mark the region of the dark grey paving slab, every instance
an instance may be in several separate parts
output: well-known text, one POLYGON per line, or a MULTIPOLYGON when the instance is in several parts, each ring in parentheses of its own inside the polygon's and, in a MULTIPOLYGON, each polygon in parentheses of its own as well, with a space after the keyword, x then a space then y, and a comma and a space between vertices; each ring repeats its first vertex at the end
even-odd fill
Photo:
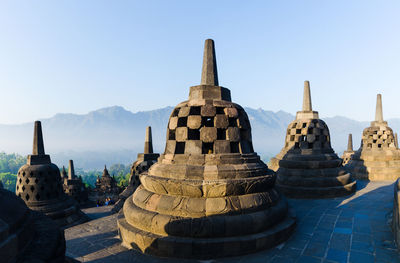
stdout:
POLYGON ((240 257, 197 261, 160 258, 144 255, 136 251, 130 251, 120 246, 117 230, 116 215, 108 215, 106 209, 102 208, 90 210, 90 214, 103 217, 65 230, 67 245, 67 255, 83 262, 142 262, 146 263, 159 262, 201 262, 206 263, 229 262, 258 263, 282 262, 287 263, 296 262, 317 263, 360 262, 365 263, 372 262, 393 263, 400 262, 400 258, 394 242, 394 238, 389 225, 393 202, 393 188, 391 182, 370 182, 358 181, 358 190, 354 195, 342 198, 311 200, 289 199, 290 206, 296 211, 297 219, 297 229, 291 238, 286 242, 270 250, 240 257))

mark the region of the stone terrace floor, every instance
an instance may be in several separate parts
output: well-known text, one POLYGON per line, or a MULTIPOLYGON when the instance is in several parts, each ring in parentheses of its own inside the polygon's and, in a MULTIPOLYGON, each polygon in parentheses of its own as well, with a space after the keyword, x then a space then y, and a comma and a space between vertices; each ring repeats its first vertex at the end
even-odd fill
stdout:
POLYGON ((400 258, 396 248, 390 226, 390 221, 393 204, 394 189, 392 182, 371 182, 359 181, 356 194, 349 197, 344 198, 309 200, 289 199, 289 203, 296 213, 297 219, 297 227, 291 238, 286 242, 272 249, 265 251, 240 257, 227 258, 211 260, 194 261, 177 259, 166 259, 143 255, 135 251, 130 251, 120 246, 120 242, 117 235, 116 215, 107 215, 108 210, 96 213, 94 209, 87 211, 96 215, 106 215, 104 217, 64 230, 67 242, 67 255, 83 262, 167 262, 201 262, 205 263, 222 262, 243 262, 248 263, 259 262, 265 263, 270 262, 277 263, 304 262, 308 263, 321 262, 327 263, 340 262, 359 262, 363 263, 376 262, 400 262, 400 258))

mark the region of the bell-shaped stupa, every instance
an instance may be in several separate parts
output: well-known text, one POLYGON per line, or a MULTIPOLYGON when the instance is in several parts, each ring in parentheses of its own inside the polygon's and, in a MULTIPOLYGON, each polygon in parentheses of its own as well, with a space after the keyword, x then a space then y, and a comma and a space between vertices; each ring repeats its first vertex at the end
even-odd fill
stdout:
MULTIPOLYGON (((73 160, 69 160, 68 175, 66 179, 64 181, 64 192, 69 196, 75 199, 77 202, 82 203, 86 202, 88 199, 88 193, 83 183, 81 178, 76 176, 74 166, 73 160)), ((64 167, 63 166, 63 170, 62 173, 66 172, 64 167)))
POLYGON ((276 171, 277 177, 277 184, 286 196, 297 198, 321 198, 341 196, 349 194, 355 191, 356 183, 352 178, 350 173, 346 172, 342 165, 342 161, 336 154, 331 146, 329 129, 325 122, 319 118, 318 112, 312 110, 309 80, 304 82, 304 89, 303 106, 302 111, 297 112, 295 120, 289 124, 286 134, 285 145, 281 151, 276 157, 271 159, 271 168, 276 171))
POLYGON ((23 201, 10 191, 0 188, 0 261, 5 263, 22 262, 45 262, 49 263, 62 262, 67 262, 65 256, 65 242, 64 233, 54 221, 40 213, 30 210, 23 201))
POLYGON ((205 43, 201 84, 190 88, 189 99, 177 105, 171 114, 168 125, 165 151, 148 171, 140 175, 141 184, 134 193, 126 201, 118 219, 119 232, 125 247, 138 249, 145 253, 170 257, 199 258, 211 258, 244 254, 272 247, 286 240, 294 229, 295 219, 289 214, 286 200, 275 188, 275 175, 253 150, 250 123, 246 113, 242 107, 231 102, 230 90, 218 85, 216 60, 213 40, 207 39, 205 43))
POLYGON ((347 170, 351 172, 356 179, 367 179, 372 181, 387 180, 395 180, 400 177, 400 152, 398 149, 396 137, 393 131, 383 119, 382 102, 381 94, 377 94, 377 98, 375 120, 371 122, 371 126, 364 129, 362 136, 361 146, 352 156, 352 157, 345 167, 347 170))
POLYGON ((342 159, 343 160, 342 164, 345 165, 350 161, 351 157, 355 152, 353 149, 353 145, 352 134, 349 134, 348 139, 348 141, 347 150, 343 152, 342 159))
POLYGON ((19 170, 17 175, 16 194, 25 201, 26 205, 32 210, 41 212, 50 217, 62 227, 67 227, 87 221, 86 215, 79 210, 78 205, 75 201, 64 194, 63 187, 63 183, 60 176, 60 170, 55 164, 51 163, 50 156, 45 153, 42 133, 41 122, 36 120, 34 128, 34 135, 33 150, 32 154, 28 156, 27 164, 23 165, 19 170))
POLYGON ((146 129, 144 149, 144 153, 138 153, 136 161, 132 165, 130 172, 130 176, 129 183, 125 190, 119 195, 119 199, 114 206, 112 210, 114 212, 118 212, 122 207, 126 199, 133 194, 133 193, 140 184, 139 175, 144 172, 148 171, 151 166, 156 163, 158 158, 160 155, 157 153, 153 153, 152 136, 151 126, 147 126, 146 129))

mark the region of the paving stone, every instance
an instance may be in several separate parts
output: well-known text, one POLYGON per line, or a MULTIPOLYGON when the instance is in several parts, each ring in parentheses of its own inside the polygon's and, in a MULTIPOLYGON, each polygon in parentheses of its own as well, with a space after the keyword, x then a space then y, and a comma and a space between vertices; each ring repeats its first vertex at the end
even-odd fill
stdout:
POLYGON ((348 259, 348 255, 349 253, 348 251, 344 251, 335 249, 330 248, 332 249, 329 249, 327 255, 326 260, 329 260, 335 262, 342 263, 346 263, 348 259))
POLYGON ((374 256, 371 254, 362 252, 354 251, 350 251, 350 263, 373 263, 374 261, 374 256))

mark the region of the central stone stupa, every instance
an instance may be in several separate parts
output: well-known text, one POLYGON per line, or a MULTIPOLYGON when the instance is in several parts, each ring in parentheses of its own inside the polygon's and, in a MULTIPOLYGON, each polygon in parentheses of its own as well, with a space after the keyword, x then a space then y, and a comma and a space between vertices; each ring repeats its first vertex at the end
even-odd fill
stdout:
POLYGON ((119 232, 124 246, 141 250, 142 252, 160 256, 192 258, 212 258, 245 254, 274 246, 288 238, 295 227, 294 218, 289 215, 287 201, 275 188, 275 175, 253 150, 250 124, 246 113, 242 107, 231 102, 230 90, 218 85, 216 60, 213 40, 208 39, 205 43, 201 84, 190 88, 189 100, 181 103, 174 108, 169 120, 165 151, 151 168, 140 176, 141 185, 137 189, 126 201, 118 219, 119 232))
POLYGON ((286 134, 285 145, 281 151, 276 157, 271 159, 271 168, 277 172, 277 184, 286 196, 296 198, 321 198, 341 196, 349 194, 355 191, 356 183, 342 165, 342 159, 339 158, 331 147, 329 129, 325 122, 319 118, 318 112, 312 110, 311 98, 309 81, 305 81, 304 88, 303 106, 302 111, 297 112, 295 120, 289 124, 286 134))

